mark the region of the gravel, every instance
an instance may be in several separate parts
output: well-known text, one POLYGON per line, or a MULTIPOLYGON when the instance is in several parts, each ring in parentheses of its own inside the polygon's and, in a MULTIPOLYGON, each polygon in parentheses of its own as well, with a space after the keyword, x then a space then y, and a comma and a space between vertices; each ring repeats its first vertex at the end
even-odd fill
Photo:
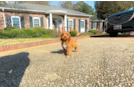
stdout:
POLYGON ((79 52, 74 52, 74 48, 72 51, 72 57, 68 58, 60 53, 62 53, 62 48, 60 43, 58 43, 47 45, 31 48, 24 49, 5 52, 2 52, 0 56, 0 87, 11 87, 9 86, 18 87, 71 87, 129 87, 134 86, 134 40, 131 38, 86 38, 88 39, 84 39, 78 40, 78 48, 79 52))

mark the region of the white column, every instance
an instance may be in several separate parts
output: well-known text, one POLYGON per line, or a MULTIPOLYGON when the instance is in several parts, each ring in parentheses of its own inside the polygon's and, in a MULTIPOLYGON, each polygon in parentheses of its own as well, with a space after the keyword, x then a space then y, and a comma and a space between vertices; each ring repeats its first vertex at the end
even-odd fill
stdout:
POLYGON ((4 12, 4 8, 2 8, 3 13, 4 25, 6 29, 6 27, 5 16, 4 12))
POLYGON ((53 21, 52 18, 52 13, 49 13, 50 21, 50 29, 52 29, 52 25, 53 21))
POLYGON ((65 27, 65 31, 67 31, 67 15, 64 15, 64 19, 65 27))

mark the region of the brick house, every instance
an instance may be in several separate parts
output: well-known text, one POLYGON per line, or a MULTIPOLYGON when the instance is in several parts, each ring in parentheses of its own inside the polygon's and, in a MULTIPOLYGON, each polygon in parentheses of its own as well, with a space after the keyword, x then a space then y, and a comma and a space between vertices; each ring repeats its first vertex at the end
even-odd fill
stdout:
POLYGON ((104 20, 98 18, 90 17, 91 21, 91 29, 102 31, 104 31, 103 24, 104 26, 104 20))
MULTIPOLYGON (((93 15, 86 14, 81 12, 71 10, 58 7, 52 6, 43 5, 28 3, 23 3, 21 4, 17 4, 10 6, 12 5, 0 5, 0 29, 3 30, 4 30, 5 27, 9 26, 13 26, 17 28, 26 28, 30 27, 41 26, 47 29, 53 29, 59 31, 64 31, 62 30, 69 31, 71 26, 73 27, 73 30, 77 30, 79 33, 83 33, 89 31, 87 30, 91 29, 91 25, 97 25, 91 22, 93 22, 92 17, 93 19, 93 15)), ((100 24, 102 24, 103 21, 102 21, 98 20, 100 21, 94 21, 97 22, 100 24)), ((99 27, 101 30, 103 26, 101 25, 99 25, 99 27)))

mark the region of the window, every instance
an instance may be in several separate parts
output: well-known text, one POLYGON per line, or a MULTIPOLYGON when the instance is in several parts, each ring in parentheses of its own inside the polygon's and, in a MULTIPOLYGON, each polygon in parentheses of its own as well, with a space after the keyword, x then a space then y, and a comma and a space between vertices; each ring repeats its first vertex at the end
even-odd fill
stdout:
POLYGON ((92 22, 92 29, 97 29, 97 22, 92 22))
POLYGON ((38 17, 33 17, 33 26, 36 27, 40 26, 40 18, 38 17))
POLYGON ((20 17, 18 16, 11 16, 12 26, 14 26, 16 28, 21 28, 20 17))
POLYGON ((68 19, 68 28, 70 31, 70 27, 73 26, 73 20, 72 19, 68 19))

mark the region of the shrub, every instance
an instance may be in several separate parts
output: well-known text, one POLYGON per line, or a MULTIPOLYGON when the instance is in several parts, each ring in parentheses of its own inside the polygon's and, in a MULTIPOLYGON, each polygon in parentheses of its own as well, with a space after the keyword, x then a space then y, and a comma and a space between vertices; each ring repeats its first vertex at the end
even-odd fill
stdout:
POLYGON ((97 30, 90 29, 89 32, 90 33, 95 35, 97 34, 101 34, 103 33, 97 30))
POLYGON ((54 37, 59 37, 60 33, 59 32, 55 30, 51 30, 51 35, 54 37))
POLYGON ((11 31, 9 30, 16 29, 16 28, 11 26, 7 26, 4 30, 11 31))
POLYGON ((24 29, 19 29, 5 30, 0 30, 0 38, 31 38, 36 37, 49 38, 58 37, 60 33, 55 30, 46 29, 42 27, 32 27, 24 29))
POLYGON ((129 35, 133 32, 124 32, 122 33, 120 34, 129 34, 129 35))
POLYGON ((0 38, 9 38, 9 33, 8 32, 4 30, 0 30, 0 38))
POLYGON ((77 35, 77 31, 75 30, 71 31, 70 32, 71 36, 76 36, 77 35))

